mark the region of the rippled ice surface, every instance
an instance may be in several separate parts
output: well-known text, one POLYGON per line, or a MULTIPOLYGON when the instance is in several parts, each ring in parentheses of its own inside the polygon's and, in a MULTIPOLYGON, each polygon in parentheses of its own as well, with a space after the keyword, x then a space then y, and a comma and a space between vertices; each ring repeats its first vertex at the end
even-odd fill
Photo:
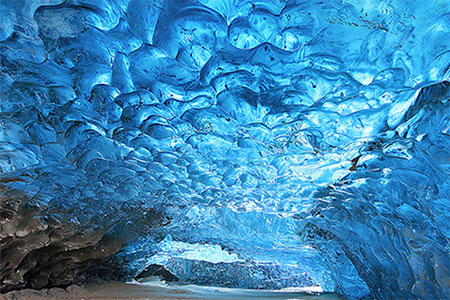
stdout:
POLYGON ((351 297, 449 299, 450 179, 450 82, 450 9, 447 1, 371 0, 288 1, 204 0, 195 1, 93 0, 0 0, 0 200, 1 290, 59 286, 96 279, 142 280, 156 274, 169 281, 232 288, 271 289, 314 286, 351 297))

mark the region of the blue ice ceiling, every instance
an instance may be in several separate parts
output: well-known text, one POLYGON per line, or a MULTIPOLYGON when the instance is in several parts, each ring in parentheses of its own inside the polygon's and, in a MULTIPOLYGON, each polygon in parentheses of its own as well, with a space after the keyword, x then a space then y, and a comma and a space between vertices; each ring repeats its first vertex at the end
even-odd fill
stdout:
POLYGON ((0 1, 0 290, 62 286, 97 279, 143 280, 151 274, 179 282, 228 287, 273 289, 318 285, 326 292, 336 292, 351 298, 368 296, 383 299, 442 299, 450 297, 450 222, 450 116, 450 9, 447 0, 412 1, 404 0, 254 1, 46 0, 0 1))

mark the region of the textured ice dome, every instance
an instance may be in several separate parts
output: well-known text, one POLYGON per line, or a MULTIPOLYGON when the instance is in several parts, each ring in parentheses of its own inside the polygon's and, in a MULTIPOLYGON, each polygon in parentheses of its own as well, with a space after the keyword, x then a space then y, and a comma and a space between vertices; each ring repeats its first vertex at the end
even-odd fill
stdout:
POLYGON ((301 1, 183 0, 0 0, 0 290, 62 286, 94 280, 143 280, 154 275, 178 282, 236 288, 276 289, 319 285, 323 291, 339 293, 351 298, 368 296, 381 299, 446 299, 450 297, 450 164, 450 6, 447 0, 305 0, 301 1))

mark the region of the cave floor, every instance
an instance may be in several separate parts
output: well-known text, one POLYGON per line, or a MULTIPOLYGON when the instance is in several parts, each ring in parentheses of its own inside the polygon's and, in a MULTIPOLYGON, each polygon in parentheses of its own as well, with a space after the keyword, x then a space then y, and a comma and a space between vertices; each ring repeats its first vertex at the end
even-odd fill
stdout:
POLYGON ((338 295, 330 294, 310 294, 300 290, 289 289, 281 291, 248 290, 236 289, 229 289, 210 287, 189 286, 173 285, 171 286, 160 283, 152 283, 144 285, 119 282, 108 282, 108 283, 85 285, 87 286, 71 286, 66 289, 58 288, 54 288, 42 290, 33 290, 29 289, 18 291, 13 291, 6 294, 0 295, 0 300, 9 300, 22 299, 20 300, 61 299, 113 299, 117 300, 122 299, 295 299, 318 300, 326 300, 339 299, 338 295))

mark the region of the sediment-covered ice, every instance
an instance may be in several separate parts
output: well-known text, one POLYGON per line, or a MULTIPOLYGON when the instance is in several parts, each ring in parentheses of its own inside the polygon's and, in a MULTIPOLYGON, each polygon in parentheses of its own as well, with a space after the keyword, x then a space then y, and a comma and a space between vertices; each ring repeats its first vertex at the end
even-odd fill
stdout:
POLYGON ((62 286, 97 279, 133 280, 158 275, 167 280, 235 288, 279 289, 289 287, 320 286, 323 291, 340 293, 352 298, 368 296, 383 299, 442 299, 450 297, 450 222, 450 7, 446 1, 364 0, 297 1, 195 0, 98 0, 29 0, 0 2, 0 290, 62 286))

